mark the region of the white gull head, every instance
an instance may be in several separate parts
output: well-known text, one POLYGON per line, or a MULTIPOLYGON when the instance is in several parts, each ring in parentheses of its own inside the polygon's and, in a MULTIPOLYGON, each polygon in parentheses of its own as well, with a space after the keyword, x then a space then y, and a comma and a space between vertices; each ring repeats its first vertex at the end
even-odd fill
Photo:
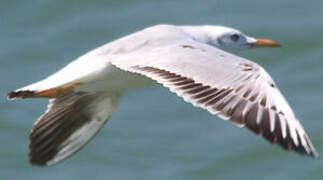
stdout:
POLYGON ((203 26, 185 26, 183 27, 185 31, 193 36, 195 40, 205 43, 209 44, 216 47, 229 52, 235 52, 246 49, 258 47, 281 47, 281 45, 271 40, 267 39, 257 39, 253 37, 248 36, 239 30, 228 27, 222 26, 214 26, 207 25, 203 26))

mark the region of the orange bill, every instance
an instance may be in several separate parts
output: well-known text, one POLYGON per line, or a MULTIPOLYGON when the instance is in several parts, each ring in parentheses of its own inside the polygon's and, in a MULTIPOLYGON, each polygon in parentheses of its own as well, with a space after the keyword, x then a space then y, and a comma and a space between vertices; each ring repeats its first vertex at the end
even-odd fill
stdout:
POLYGON ((250 44, 250 46, 251 48, 262 47, 274 48, 283 47, 280 44, 272 40, 268 39, 256 39, 256 42, 250 44))

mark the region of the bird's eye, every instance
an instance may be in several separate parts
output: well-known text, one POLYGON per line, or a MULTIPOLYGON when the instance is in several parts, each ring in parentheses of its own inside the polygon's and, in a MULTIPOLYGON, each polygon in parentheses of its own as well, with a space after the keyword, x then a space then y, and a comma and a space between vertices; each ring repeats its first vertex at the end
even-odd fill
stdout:
POLYGON ((235 42, 239 40, 240 36, 238 34, 234 34, 230 36, 231 40, 235 42))

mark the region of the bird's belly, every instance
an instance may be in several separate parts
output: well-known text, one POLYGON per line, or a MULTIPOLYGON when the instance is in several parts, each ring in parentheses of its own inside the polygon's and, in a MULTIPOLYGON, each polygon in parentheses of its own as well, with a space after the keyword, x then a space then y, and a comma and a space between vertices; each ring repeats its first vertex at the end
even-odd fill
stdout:
POLYGON ((102 72, 98 76, 91 78, 91 80, 84 84, 84 85, 77 88, 78 91, 96 92, 100 91, 117 92, 123 92, 127 90, 138 88, 143 88, 152 86, 157 85, 157 82, 153 80, 142 75, 125 71, 122 70, 112 65, 111 65, 102 70, 102 72))

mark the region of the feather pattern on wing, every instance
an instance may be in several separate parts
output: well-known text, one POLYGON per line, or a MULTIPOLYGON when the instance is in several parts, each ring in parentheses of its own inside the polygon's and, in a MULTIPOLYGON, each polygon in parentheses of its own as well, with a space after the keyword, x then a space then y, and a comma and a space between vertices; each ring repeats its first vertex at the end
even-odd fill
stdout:
POLYGON ((112 64, 124 70, 141 74, 153 79, 167 87, 173 92, 195 106, 200 107, 207 110, 211 113, 217 115, 223 119, 229 119, 234 123, 240 126, 245 126, 258 135, 262 135, 268 140, 273 143, 277 143, 287 150, 295 150, 298 152, 316 157, 317 154, 306 133, 286 101, 279 91, 271 78, 265 70, 255 63, 240 57, 236 56, 202 43, 197 42, 193 40, 181 40, 176 43, 171 44, 149 50, 145 49, 146 53, 140 52, 130 53, 112 61, 112 64))
POLYGON ((99 131, 115 110, 119 100, 119 95, 105 93, 71 92, 54 99, 51 99, 47 110, 35 123, 30 136, 30 151, 29 155, 31 164, 43 166, 44 165, 53 165, 63 160, 77 152, 91 140, 99 131))

